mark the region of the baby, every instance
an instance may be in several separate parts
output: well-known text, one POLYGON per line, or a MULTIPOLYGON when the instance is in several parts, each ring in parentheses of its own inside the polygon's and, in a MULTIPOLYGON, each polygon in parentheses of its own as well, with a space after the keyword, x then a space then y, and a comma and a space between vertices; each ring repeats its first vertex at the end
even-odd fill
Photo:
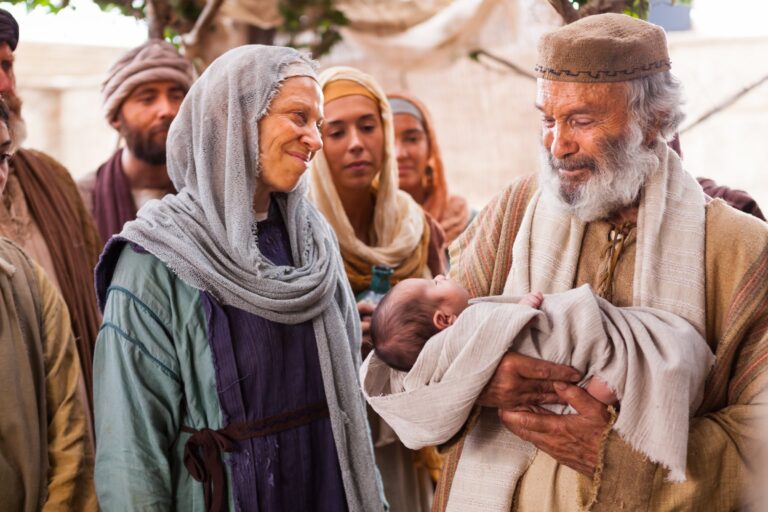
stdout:
MULTIPOLYGON (((371 321, 371 336, 376 355, 391 368, 405 372, 410 371, 428 340, 437 333, 451 326, 462 312, 470 306, 468 291, 451 279, 439 274, 432 280, 415 278, 402 281, 386 294, 374 311, 371 321)), ((612 405, 617 402, 617 398, 608 385, 597 378, 592 378, 585 385, 586 392, 607 405, 612 405)), ((535 292, 524 295, 518 303, 538 310, 544 299, 542 292, 535 292)))
MULTIPOLYGON (((439 276, 433 280, 412 279, 401 282, 388 293, 373 313, 371 331, 375 352, 363 362, 360 373, 363 395, 374 411, 386 421, 406 447, 413 449, 443 444, 468 424, 480 397, 505 354, 512 350, 524 355, 570 365, 583 374, 587 393, 607 405, 620 398, 622 409, 612 428, 631 446, 666 468, 671 481, 685 481, 690 416, 700 406, 706 379, 715 358, 704 338, 688 321, 672 313, 648 307, 618 307, 595 295, 589 285, 543 296, 537 292, 521 298, 487 297, 469 301, 468 292, 452 280, 439 276)), ((471 468, 472 474, 492 473, 495 478, 515 483, 530 465, 537 449, 502 427, 495 410, 480 408, 466 440, 474 448, 462 456, 460 467, 471 468)), ((549 404, 545 408, 556 414, 571 414, 573 408, 549 404)))

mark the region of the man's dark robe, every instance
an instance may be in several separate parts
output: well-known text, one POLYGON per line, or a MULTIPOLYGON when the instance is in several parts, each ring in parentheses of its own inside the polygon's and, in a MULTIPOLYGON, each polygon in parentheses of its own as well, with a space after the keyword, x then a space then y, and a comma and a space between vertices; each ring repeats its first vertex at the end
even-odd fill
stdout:
POLYGON ((35 150, 19 149, 14 155, 11 162, 27 202, 30 212, 47 244, 64 301, 68 307, 90 405, 92 405, 92 354, 101 319, 96 300, 93 282, 93 270, 98 260, 101 246, 99 236, 83 203, 74 182, 66 168, 49 156, 35 150))

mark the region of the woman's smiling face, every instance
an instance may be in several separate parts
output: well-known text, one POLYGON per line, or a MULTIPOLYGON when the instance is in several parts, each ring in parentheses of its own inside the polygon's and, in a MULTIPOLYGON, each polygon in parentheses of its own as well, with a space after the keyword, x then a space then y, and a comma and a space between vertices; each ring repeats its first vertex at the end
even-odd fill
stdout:
POLYGON ((287 78, 269 106, 268 112, 259 122, 259 150, 260 168, 259 185, 272 191, 289 192, 295 189, 314 155, 322 148, 321 127, 323 120, 322 92, 317 82, 308 76, 287 78))

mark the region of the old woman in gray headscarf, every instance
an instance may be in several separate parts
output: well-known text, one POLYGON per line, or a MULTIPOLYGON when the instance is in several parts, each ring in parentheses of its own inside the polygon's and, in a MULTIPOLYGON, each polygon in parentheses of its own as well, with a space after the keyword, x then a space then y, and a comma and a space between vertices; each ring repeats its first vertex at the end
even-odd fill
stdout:
POLYGON ((290 48, 247 46, 230 51, 215 61, 188 93, 168 135, 168 172, 179 194, 147 203, 106 248, 97 271, 97 287, 105 318, 95 353, 95 401, 97 445, 96 482, 101 506, 107 510, 377 511, 385 509, 356 375, 359 364, 359 322, 332 230, 305 197, 304 174, 311 158, 321 147, 322 98, 313 63, 290 48))

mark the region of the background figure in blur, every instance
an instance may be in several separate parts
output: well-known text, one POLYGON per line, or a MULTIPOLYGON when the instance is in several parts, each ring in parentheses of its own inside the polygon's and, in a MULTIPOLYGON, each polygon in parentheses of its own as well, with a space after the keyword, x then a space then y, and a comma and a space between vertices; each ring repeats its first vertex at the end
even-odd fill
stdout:
POLYGON ((388 95, 393 115, 400 189, 407 192, 433 217, 438 221, 446 236, 446 243, 450 244, 467 226, 476 212, 471 211, 463 197, 449 194, 441 156, 432 120, 425 106, 415 97, 402 93, 388 95))
POLYGON ((176 193, 166 170, 166 140, 169 128, 178 111, 180 104, 193 81, 193 67, 172 45, 162 40, 151 39, 142 45, 127 52, 110 68, 102 85, 103 108, 106 119, 125 141, 125 147, 119 149, 95 171, 78 180, 78 187, 87 208, 91 211, 103 243, 120 231, 126 222, 135 219, 137 210, 150 199, 158 199, 168 193, 176 193))
MULTIPOLYGON (((397 189, 397 170, 392 115, 385 95, 371 77, 353 68, 337 67, 326 70, 320 76, 325 105, 325 122, 323 126, 323 151, 319 152, 311 166, 312 197, 333 228, 338 239, 347 275, 355 294, 370 287, 373 265, 385 265, 394 269, 391 279, 393 284, 410 277, 428 277, 442 273, 444 265, 444 237, 441 227, 407 194, 397 189)), ((438 463, 404 447, 389 426, 371 411, 369 415, 376 452, 376 461, 382 474, 386 496, 394 512, 426 511, 431 508, 433 489, 427 467, 438 463)), ((363 320, 363 330, 366 337, 372 307, 359 305, 363 320)))
POLYGON ((745 213, 752 215, 764 221, 767 220, 759 207, 755 199, 746 191, 735 189, 722 185, 718 185, 714 180, 700 177, 697 180, 706 194, 712 198, 719 198, 723 200, 730 206, 745 213))
POLYGON ((92 394, 92 352, 100 322, 93 284, 93 269, 98 259, 101 246, 97 232, 67 169, 48 155, 34 150, 20 149, 27 131, 21 115, 21 101, 17 95, 13 63, 19 35, 18 24, 9 12, 0 9, 0 93, 7 103, 10 111, 9 127, 15 150, 10 161, 10 170, 0 204, 0 235, 8 238, 16 243, 44 269, 49 280, 58 287, 68 308, 90 403, 92 394))
MULTIPOLYGON (((4 511, 35 512, 42 510, 67 510, 86 511, 97 510, 93 481, 93 451, 84 401, 84 390, 79 361, 66 306, 40 266, 32 261, 19 247, 6 239, 0 237, 0 391, 0 502, 4 511)), ((0 99, 0 193, 7 183, 12 142, 9 130, 9 109, 0 99)))

